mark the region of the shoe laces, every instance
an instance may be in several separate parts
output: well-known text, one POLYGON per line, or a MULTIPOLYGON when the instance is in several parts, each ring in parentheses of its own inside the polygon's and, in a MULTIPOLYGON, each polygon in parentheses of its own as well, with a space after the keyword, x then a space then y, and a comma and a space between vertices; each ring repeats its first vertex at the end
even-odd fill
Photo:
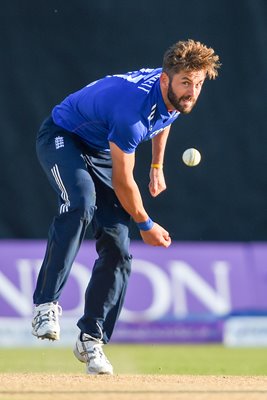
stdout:
POLYGON ((57 313, 60 317, 62 314, 62 307, 57 303, 55 305, 56 307, 57 313))
POLYGON ((94 338, 87 334, 82 334, 80 339, 82 343, 84 349, 87 354, 88 359, 94 359, 99 358, 103 360, 108 363, 110 363, 106 356, 105 355, 102 348, 103 344, 103 342, 99 339, 94 338))
POLYGON ((100 356, 100 357, 104 356, 104 354, 102 348, 102 344, 100 343, 92 343, 94 344, 90 346, 89 350, 90 354, 91 354, 96 357, 100 356))
POLYGON ((90 358, 93 359, 97 359, 97 358, 102 360, 106 363, 110 364, 109 360, 107 358, 104 353, 102 348, 103 344, 99 343, 94 343, 90 350, 89 349, 90 358))
POLYGON ((57 320, 57 316, 61 316, 62 314, 62 307, 57 303, 46 303, 40 306, 39 305, 40 309, 37 308, 36 313, 37 311, 35 318, 41 319, 43 321, 47 320, 47 321, 51 320, 55 321, 57 320))

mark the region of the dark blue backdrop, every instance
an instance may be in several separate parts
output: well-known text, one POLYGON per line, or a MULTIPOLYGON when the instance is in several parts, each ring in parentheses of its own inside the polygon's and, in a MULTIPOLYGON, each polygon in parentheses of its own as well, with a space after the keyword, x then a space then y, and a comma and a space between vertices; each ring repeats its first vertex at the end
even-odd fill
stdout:
MULTIPOLYGON (((218 80, 206 83, 197 106, 190 115, 181 117, 173 126, 167 149, 165 168, 168 190, 157 199, 151 199, 147 190, 150 159, 150 144, 141 145, 137 155, 136 178, 140 185, 146 206, 151 216, 168 229, 175 240, 209 240, 236 241, 267 240, 267 228, 266 204, 267 196, 267 133, 266 118, 267 78, 267 0, 207 0, 167 1, 147 0, 143 2, 82 0, 69 1, 63 0, 9 0, 1 3, 0 19, 1 33, 0 37, 1 53, 0 71, 1 87, 0 96, 1 118, 0 152, 1 184, 0 238, 39 238, 46 237, 50 220, 56 207, 56 200, 37 162, 35 154, 35 134, 41 121, 64 96, 93 80, 107 74, 124 72, 142 67, 155 67, 161 65, 163 53, 169 45, 181 39, 191 38, 202 41, 215 49, 220 56, 223 65, 218 80), (196 147, 202 152, 202 162, 198 168, 188 168, 182 164, 181 155, 186 147, 196 147)), ((138 231, 133 227, 132 236, 138 238, 138 231)))

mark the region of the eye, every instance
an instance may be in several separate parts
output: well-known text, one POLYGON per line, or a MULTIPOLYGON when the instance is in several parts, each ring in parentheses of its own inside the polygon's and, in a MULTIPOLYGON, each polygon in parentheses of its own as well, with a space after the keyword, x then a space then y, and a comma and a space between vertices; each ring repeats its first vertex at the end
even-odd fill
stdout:
POLYGON ((199 89, 201 89, 203 82, 198 82, 200 83, 196 84, 196 88, 199 89))

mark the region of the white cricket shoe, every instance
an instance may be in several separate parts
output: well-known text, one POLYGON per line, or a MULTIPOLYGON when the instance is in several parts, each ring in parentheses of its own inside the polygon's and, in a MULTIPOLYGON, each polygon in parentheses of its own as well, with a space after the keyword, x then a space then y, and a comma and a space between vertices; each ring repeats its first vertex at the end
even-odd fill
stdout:
POLYGON ((34 308, 32 324, 32 334, 38 338, 43 339, 48 339, 53 341, 55 340, 59 340, 60 336, 60 328, 58 318, 62 313, 62 308, 56 303, 50 302, 52 303, 46 303, 35 306, 34 308))
POLYGON ((102 348, 103 344, 101 340, 93 338, 89 335, 85 334, 80 334, 77 339, 76 344, 73 350, 74 354, 79 361, 86 363, 87 367, 87 373, 92 375, 105 374, 109 375, 113 375, 113 368, 109 361, 105 355, 102 348))

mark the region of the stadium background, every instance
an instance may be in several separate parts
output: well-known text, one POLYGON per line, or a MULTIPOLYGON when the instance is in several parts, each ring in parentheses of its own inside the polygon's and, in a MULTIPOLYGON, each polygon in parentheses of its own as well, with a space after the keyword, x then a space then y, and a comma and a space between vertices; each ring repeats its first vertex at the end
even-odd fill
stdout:
MULTIPOLYGON (((243 398, 255 394, 256 398, 266 392, 267 310, 266 289, 267 285, 266 172, 266 138, 267 0, 179 0, 132 2, 128 0, 25 0, 2 0, 0 13, 1 31, 0 149, 1 187, 0 230, 0 351, 1 393, 27 399, 33 393, 36 399, 44 398, 44 391, 66 398, 88 390, 88 379, 82 387, 80 379, 64 379, 64 393, 59 373, 84 374, 83 366, 77 365, 71 353, 73 335, 65 350, 36 340, 29 334, 32 309, 32 290, 35 274, 42 256, 49 225, 56 206, 56 201, 35 156, 35 134, 42 120, 56 103, 72 91, 104 75, 160 65, 163 53, 170 44, 180 39, 195 38, 213 47, 220 56, 223 64, 219 79, 206 83, 197 106, 190 115, 179 119, 173 126, 166 155, 165 168, 168 190, 157 199, 152 199, 147 191, 150 150, 149 143, 142 145, 137 153, 136 177, 141 187, 146 205, 151 215, 170 230, 175 243, 170 249, 171 254, 178 246, 177 259, 186 264, 195 280, 219 298, 221 281, 229 284, 233 314, 242 300, 251 318, 246 331, 241 317, 241 336, 236 335, 237 347, 245 333, 254 332, 250 349, 231 349, 221 346, 159 346, 116 345, 107 346, 107 354, 119 374, 178 374, 178 393, 188 394, 193 400, 201 394, 212 400, 218 392, 231 399, 238 394, 243 398), (198 168, 188 169, 181 163, 181 155, 184 149, 192 146, 199 148, 204 159, 198 168), (209 377, 183 379, 182 374, 213 375, 208 386, 209 377), (264 317, 258 324, 255 305, 260 308, 264 317), (40 381, 48 386, 40 388, 36 372, 40 372, 40 381), (234 387, 230 381, 226 375, 234 375, 234 387), (252 379, 254 375, 264 375, 262 380, 252 379), (34 348, 17 349, 20 344, 34 348), (213 269, 218 261, 217 276, 213 269), (221 382, 213 377, 221 374, 221 382), (222 265, 225 273, 223 281, 222 265)), ((189 301, 195 301, 184 321, 176 321, 178 333, 184 332, 178 323, 190 324, 192 313, 200 308, 210 311, 202 302, 202 293, 192 291, 191 279, 183 288, 189 301)), ((144 264, 146 274, 148 262, 157 258, 157 252, 137 241, 137 256, 144 264)), ((96 386, 94 379, 92 392, 106 399, 118 392, 118 380, 115 388, 96 386)), ((157 266, 172 285, 165 255, 161 252, 162 264, 159 256, 152 266, 157 266)), ((231 322, 231 314, 221 315, 210 312, 208 316, 214 323, 231 322)), ((154 398, 157 390, 164 390, 163 378, 153 380, 148 376, 154 398)), ((76 269, 87 268, 89 251, 85 247, 76 269)), ((120 389, 128 393, 133 384, 126 375, 127 383, 120 389)), ((139 240, 138 232, 133 225, 132 237, 139 240)), ((196 323, 195 335, 203 332, 196 323)), ((134 385, 139 392, 142 387, 138 381, 134 385)), ((154 297, 164 299, 169 293, 168 289, 164 295, 154 297)), ((147 380, 141 377, 147 391, 147 380)), ((145 323, 150 336, 151 327, 145 323)), ((196 320, 203 322, 199 313, 196 320)), ((131 325, 129 331, 137 332, 131 325)), ((134 303, 137 294, 133 291, 134 303)))
MULTIPOLYGON (((35 154, 35 136, 40 123, 49 113, 52 107, 70 93, 90 82, 107 74, 119 73, 144 67, 156 67, 161 65, 163 53, 169 45, 180 39, 192 38, 201 41, 214 48, 221 58, 222 66, 219 78, 215 81, 206 83, 197 106, 190 115, 181 117, 173 126, 167 149, 165 168, 168 190, 157 199, 152 199, 147 191, 150 156, 150 144, 141 145, 137 153, 136 178, 140 185, 146 206, 152 216, 170 231, 173 239, 179 241, 265 241, 267 237, 266 199, 267 195, 266 175, 267 165, 266 151, 267 141, 266 131, 267 59, 267 2, 263 0, 188 0, 131 2, 123 0, 107 0, 99 1, 29 0, 25 2, 10 0, 1 2, 0 20, 1 24, 0 103, 1 107, 0 130, 1 203, 0 214, 0 238, 40 239, 46 237, 49 225, 56 206, 56 200, 37 161, 35 154), (204 159, 198 168, 186 168, 181 161, 181 154, 186 147, 198 147, 204 159)), ((140 239, 134 226, 132 232, 133 239, 140 239)))

